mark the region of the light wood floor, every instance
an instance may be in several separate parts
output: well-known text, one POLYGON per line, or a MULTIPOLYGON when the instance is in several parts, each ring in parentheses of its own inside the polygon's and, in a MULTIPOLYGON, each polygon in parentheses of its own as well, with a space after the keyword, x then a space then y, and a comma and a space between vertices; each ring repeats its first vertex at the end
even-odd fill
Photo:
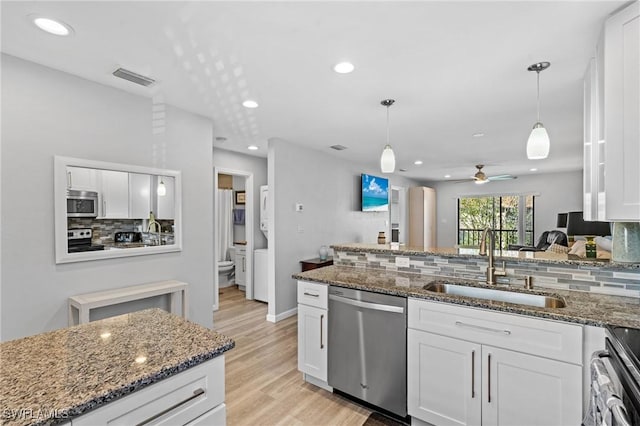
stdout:
POLYGON ((220 308, 214 315, 214 330, 235 339, 236 347, 226 354, 226 383, 227 425, 362 425, 371 412, 343 398, 304 382, 301 374, 297 369, 297 315, 274 324, 266 321, 267 304, 246 300, 243 293, 234 286, 221 289, 220 308))

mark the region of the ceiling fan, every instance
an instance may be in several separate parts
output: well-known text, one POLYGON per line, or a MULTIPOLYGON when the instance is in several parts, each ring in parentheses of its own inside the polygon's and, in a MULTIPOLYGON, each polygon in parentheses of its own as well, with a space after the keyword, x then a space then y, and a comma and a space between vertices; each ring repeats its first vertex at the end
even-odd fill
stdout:
POLYGON ((471 177, 468 179, 453 180, 456 183, 473 182, 477 184, 484 184, 490 181, 496 181, 516 179, 518 176, 508 175, 508 174, 492 176, 487 176, 482 170, 484 165, 480 164, 475 166, 477 168, 477 172, 471 177))

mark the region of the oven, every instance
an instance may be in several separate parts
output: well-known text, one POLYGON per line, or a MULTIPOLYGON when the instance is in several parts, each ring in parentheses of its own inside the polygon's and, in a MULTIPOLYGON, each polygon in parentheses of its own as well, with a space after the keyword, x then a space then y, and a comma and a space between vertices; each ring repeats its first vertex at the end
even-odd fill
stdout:
POLYGON ((598 426, 602 425, 615 426, 640 426, 640 330, 626 327, 608 327, 606 331, 606 350, 594 353, 591 362, 591 394, 589 411, 583 423, 586 426, 598 426))
POLYGON ((80 218, 96 218, 98 215, 98 193, 93 191, 85 191, 68 189, 66 201, 67 207, 67 217, 80 218))

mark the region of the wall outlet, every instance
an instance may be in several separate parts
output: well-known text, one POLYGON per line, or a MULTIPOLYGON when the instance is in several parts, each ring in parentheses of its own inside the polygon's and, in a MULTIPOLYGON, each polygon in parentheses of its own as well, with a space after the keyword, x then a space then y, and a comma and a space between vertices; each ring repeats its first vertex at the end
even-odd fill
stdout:
POLYGON ((299 203, 296 203, 295 206, 295 211, 298 212, 302 212, 303 210, 303 204, 299 203))
POLYGON ((395 263, 397 267, 410 267, 410 259, 409 257, 405 257, 397 256, 395 259, 395 263))

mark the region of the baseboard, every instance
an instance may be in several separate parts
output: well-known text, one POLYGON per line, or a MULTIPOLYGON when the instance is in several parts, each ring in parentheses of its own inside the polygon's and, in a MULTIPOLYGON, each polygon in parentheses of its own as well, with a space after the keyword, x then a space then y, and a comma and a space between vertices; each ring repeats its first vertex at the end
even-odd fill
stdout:
POLYGON ((303 373, 303 377, 304 381, 326 390, 330 392, 334 392, 332 387, 328 385, 328 383, 305 373, 303 373))
POLYGON ((280 321, 295 315, 297 315, 297 307, 281 313, 274 316, 269 314, 266 316, 266 320, 273 323, 276 323, 280 321))

